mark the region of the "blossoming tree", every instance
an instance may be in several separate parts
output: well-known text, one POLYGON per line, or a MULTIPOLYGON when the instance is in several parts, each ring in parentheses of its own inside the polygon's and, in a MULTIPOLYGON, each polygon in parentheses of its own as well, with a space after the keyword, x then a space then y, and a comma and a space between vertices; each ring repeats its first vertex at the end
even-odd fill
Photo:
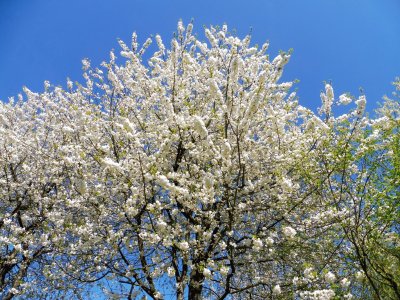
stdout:
POLYGON ((73 298, 82 297, 83 292, 104 293, 110 297, 134 299, 144 297, 155 299, 286 299, 290 298, 323 299, 357 296, 358 285, 353 283, 358 271, 369 274, 359 263, 346 268, 346 258, 356 244, 351 238, 353 202, 340 196, 345 181, 339 179, 340 170, 345 169, 347 178, 354 178, 351 172, 356 166, 343 163, 343 155, 356 137, 363 141, 369 120, 364 116, 365 98, 361 96, 353 113, 336 118, 332 114, 333 104, 351 102, 345 94, 335 101, 332 87, 327 83, 320 115, 299 105, 295 94, 290 92, 292 82, 278 82, 290 55, 283 52, 271 61, 266 54, 268 43, 259 48, 250 45, 250 36, 240 39, 229 34, 227 27, 204 29, 208 43, 201 42, 192 33, 192 23, 185 28, 180 21, 169 51, 159 36, 155 37, 157 49, 147 61, 143 55, 152 42, 150 38, 140 48, 134 33, 130 47, 120 41, 125 64, 119 65, 113 51, 101 69, 92 68, 88 60, 83 61, 85 85, 69 82, 67 90, 47 85, 44 93, 36 94, 26 89, 27 99, 1 105, 0 120, 1 165, 0 248, 1 295, 9 299, 16 295, 34 297, 35 293, 73 298))

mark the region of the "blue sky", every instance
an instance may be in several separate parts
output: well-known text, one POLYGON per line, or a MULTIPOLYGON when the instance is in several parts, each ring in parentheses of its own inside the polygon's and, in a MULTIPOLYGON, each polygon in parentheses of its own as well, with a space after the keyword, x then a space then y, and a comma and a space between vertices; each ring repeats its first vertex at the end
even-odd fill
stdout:
POLYGON ((284 75, 284 80, 300 79, 296 86, 301 103, 314 109, 319 105, 319 94, 325 81, 331 81, 337 95, 347 91, 357 95, 361 86, 369 102, 369 109, 373 109, 384 94, 390 94, 393 90, 391 83, 396 76, 400 76, 400 0, 213 0, 193 1, 169 0, 0 0, 0 99, 5 100, 21 91, 24 85, 35 91, 43 91, 43 80, 50 80, 53 84, 65 86, 66 77, 81 81, 81 58, 89 57, 94 65, 99 65, 102 60, 108 59, 108 51, 113 48, 118 50, 117 37, 129 42, 131 34, 135 30, 142 42, 151 34, 161 34, 165 42, 171 38, 180 18, 186 23, 194 18, 195 32, 202 33, 202 26, 227 24, 230 29, 235 28, 241 37, 252 31, 253 43, 261 44, 266 40, 270 41, 270 53, 273 57, 281 50, 294 49, 293 55, 284 75))

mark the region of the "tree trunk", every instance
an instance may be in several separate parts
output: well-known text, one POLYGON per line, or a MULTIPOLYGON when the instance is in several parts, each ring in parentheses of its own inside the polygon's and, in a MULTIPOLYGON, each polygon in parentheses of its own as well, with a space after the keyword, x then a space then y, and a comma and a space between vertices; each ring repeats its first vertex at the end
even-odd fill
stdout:
POLYGON ((202 289, 203 287, 204 276, 197 268, 192 271, 192 272, 189 283, 189 292, 188 299, 193 300, 201 300, 202 289))

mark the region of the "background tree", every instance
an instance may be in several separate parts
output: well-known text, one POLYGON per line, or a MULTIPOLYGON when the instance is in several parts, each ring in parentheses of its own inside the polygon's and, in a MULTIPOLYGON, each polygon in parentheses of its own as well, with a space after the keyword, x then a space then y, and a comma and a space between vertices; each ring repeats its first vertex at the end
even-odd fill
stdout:
MULTIPOLYGON (((324 150, 321 154, 320 161, 325 167, 326 180, 322 188, 326 201, 331 201, 331 209, 343 212, 342 218, 331 227, 338 238, 330 240, 338 245, 336 257, 337 265, 333 267, 342 279, 337 278, 337 283, 342 283, 336 288, 336 293, 348 291, 361 299, 396 299, 400 296, 398 287, 400 262, 398 257, 399 243, 399 218, 398 183, 399 177, 398 161, 400 157, 398 150, 399 146, 399 106, 397 101, 386 98, 384 105, 378 110, 377 119, 369 119, 365 113, 366 100, 364 94, 355 100, 356 107, 348 113, 336 117, 331 113, 332 109, 327 110, 323 107, 321 112, 325 114, 325 123, 331 128, 329 132, 330 136, 324 141, 324 150), (341 228, 336 225, 340 224, 341 228)), ((343 105, 351 103, 355 98, 348 95, 341 95, 335 103, 328 100, 328 94, 332 94, 333 100, 333 91, 321 95, 322 102, 343 105)))
MULTIPOLYGON (((347 153, 350 158, 358 167, 357 172, 351 176, 346 176, 344 180, 346 197, 351 198, 353 209, 350 220, 344 224, 347 236, 352 246, 352 252, 350 256, 362 273, 361 281, 363 285, 360 289, 362 297, 377 299, 398 299, 400 295, 400 264, 399 247, 400 243, 399 228, 399 177, 400 173, 399 164, 400 155, 399 122, 399 101, 386 98, 384 104, 377 110, 378 117, 370 122, 368 127, 363 133, 363 139, 353 144, 347 153)), ((399 90, 399 82, 394 84, 399 90)))

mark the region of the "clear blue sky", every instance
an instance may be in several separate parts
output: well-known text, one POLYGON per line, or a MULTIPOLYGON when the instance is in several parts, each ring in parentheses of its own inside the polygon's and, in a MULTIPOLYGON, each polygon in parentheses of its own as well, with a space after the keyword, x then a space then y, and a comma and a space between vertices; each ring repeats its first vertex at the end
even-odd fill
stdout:
POLYGON ((164 41, 168 41, 175 30, 177 21, 181 18, 186 23, 194 19, 196 32, 202 32, 202 26, 228 24, 229 29, 236 28, 239 35, 244 36, 252 29, 254 43, 262 44, 266 39, 270 41, 270 54, 274 56, 281 50, 295 49, 284 76, 285 80, 300 79, 297 88, 301 103, 313 108, 319 106, 319 94, 323 86, 323 80, 332 81, 336 94, 347 92, 358 94, 359 87, 363 87, 369 101, 369 109, 376 107, 375 103, 393 90, 391 83, 396 76, 400 76, 400 0, 214 0, 186 1, 180 0, 0 0, 0 99, 5 100, 21 91, 23 84, 35 91, 43 91, 43 80, 50 80, 53 84, 65 86, 67 76, 74 80, 81 80, 81 59, 88 56, 94 65, 99 65, 101 61, 108 58, 110 48, 120 49, 115 39, 121 38, 129 43, 132 31, 138 32, 140 42, 145 40, 150 34, 161 34, 164 41))

